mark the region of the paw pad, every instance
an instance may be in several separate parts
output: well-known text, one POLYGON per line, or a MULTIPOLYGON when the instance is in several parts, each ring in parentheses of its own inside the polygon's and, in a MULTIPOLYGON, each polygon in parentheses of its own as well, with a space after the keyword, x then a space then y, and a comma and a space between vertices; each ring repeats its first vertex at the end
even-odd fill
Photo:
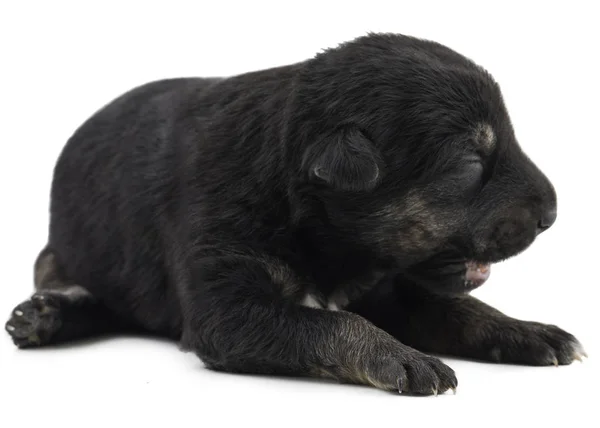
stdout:
POLYGON ((32 296, 31 300, 26 301, 17 306, 13 311, 10 319, 5 325, 5 329, 12 338, 14 343, 20 348, 33 347, 42 345, 49 342, 51 338, 61 326, 60 312, 58 306, 53 299, 38 293, 32 296))

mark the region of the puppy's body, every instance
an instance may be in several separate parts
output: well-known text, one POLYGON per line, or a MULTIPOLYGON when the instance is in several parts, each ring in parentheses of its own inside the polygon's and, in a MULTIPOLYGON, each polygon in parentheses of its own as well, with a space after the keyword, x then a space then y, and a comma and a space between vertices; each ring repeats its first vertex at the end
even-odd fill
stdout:
POLYGON ((497 85, 485 71, 460 55, 440 45, 403 36, 370 35, 295 65, 226 78, 165 80, 136 88, 100 110, 73 134, 57 162, 52 190, 49 243, 36 261, 36 296, 18 307, 6 327, 18 346, 33 346, 131 326, 170 337, 198 354, 208 366, 220 370, 321 376, 426 394, 457 387, 453 371, 436 359, 411 348, 490 360, 536 364, 569 363, 583 352, 575 338, 555 327, 513 320, 467 295, 487 278, 483 266, 523 251, 555 219, 555 195, 551 184, 519 150, 497 85), (466 268, 471 260, 481 269, 466 268))

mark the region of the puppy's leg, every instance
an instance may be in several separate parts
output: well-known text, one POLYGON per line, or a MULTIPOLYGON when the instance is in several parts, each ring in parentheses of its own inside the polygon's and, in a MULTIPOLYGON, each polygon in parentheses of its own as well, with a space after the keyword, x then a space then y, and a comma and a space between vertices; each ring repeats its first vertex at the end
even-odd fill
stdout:
POLYGON ((572 335, 555 326, 520 320, 509 317, 469 295, 463 295, 454 297, 431 294, 417 287, 396 283, 396 287, 387 283, 361 301, 356 303, 349 309, 365 317, 400 340, 422 351, 496 362, 535 365, 560 365, 569 364, 575 359, 580 360, 585 353, 579 341, 572 335))
POLYGON ((46 247, 38 256, 35 266, 35 281, 36 291, 29 300, 23 302, 15 307, 5 328, 12 338, 15 345, 21 348, 33 347, 68 341, 114 330, 118 326, 106 308, 99 304, 91 294, 84 288, 67 279, 55 253, 46 247))
POLYGON ((356 314, 345 312, 335 312, 299 306, 291 295, 300 291, 298 283, 294 283, 293 275, 285 264, 239 255, 206 257, 199 261, 192 274, 193 282, 181 290, 184 315, 182 347, 193 351, 212 369, 234 372, 298 375, 334 378, 343 382, 368 384, 387 390, 396 390, 425 394, 435 394, 456 387, 457 382, 453 371, 436 358, 421 353, 401 343, 356 314))

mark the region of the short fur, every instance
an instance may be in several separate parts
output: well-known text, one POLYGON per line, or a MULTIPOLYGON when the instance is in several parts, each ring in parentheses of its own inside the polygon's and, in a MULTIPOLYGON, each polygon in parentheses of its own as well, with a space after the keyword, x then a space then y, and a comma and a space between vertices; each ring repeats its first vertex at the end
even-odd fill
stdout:
POLYGON ((149 83, 124 94, 93 115, 70 137, 56 165, 52 189, 49 241, 36 262, 36 295, 16 308, 6 327, 19 347, 39 346, 104 332, 135 328, 172 338, 197 355, 211 368, 224 371, 332 377, 344 382, 366 383, 385 389, 432 395, 458 386, 451 368, 424 351, 502 362, 533 364, 567 364, 584 353, 577 339, 556 327, 512 319, 470 296, 465 261, 496 262, 521 252, 556 218, 556 196, 552 185, 519 148, 498 85, 482 67, 440 44, 395 34, 369 34, 297 64, 225 78, 182 78, 149 83))

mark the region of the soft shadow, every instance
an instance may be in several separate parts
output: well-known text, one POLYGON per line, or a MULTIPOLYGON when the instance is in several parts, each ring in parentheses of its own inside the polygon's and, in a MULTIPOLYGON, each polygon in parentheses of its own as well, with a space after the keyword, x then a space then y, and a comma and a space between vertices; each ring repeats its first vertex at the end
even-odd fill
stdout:
MULTIPOLYGON (((224 376, 240 376, 253 379, 280 382, 294 382, 307 383, 315 385, 332 386, 339 388, 350 388, 359 389, 366 392, 371 392, 375 394, 385 394, 393 396, 413 397, 420 398, 435 397, 431 394, 421 394, 405 392, 400 393, 397 391, 388 391, 380 389, 370 385, 346 383, 339 382, 335 380, 323 378, 315 378, 302 376, 262 374, 240 373, 236 373, 212 370, 206 367, 200 362, 202 369, 224 376)), ((453 395, 451 392, 439 393, 438 396, 453 395)))
POLYGON ((141 339, 150 340, 159 343, 171 344, 176 347, 178 343, 171 339, 147 333, 129 333, 125 334, 121 333, 111 333, 79 339, 71 340, 67 342, 48 344, 38 347, 32 347, 17 349, 21 352, 42 352, 46 351, 76 349, 112 341, 114 340, 131 339, 141 339))
POLYGON ((440 354, 427 353, 430 355, 441 359, 449 364, 449 365, 453 362, 466 362, 473 363, 490 366, 499 367, 511 367, 534 368, 546 368, 551 367, 553 368, 557 367, 551 364, 545 365, 534 365, 523 363, 499 362, 478 359, 466 357, 461 357, 451 356, 440 354))

